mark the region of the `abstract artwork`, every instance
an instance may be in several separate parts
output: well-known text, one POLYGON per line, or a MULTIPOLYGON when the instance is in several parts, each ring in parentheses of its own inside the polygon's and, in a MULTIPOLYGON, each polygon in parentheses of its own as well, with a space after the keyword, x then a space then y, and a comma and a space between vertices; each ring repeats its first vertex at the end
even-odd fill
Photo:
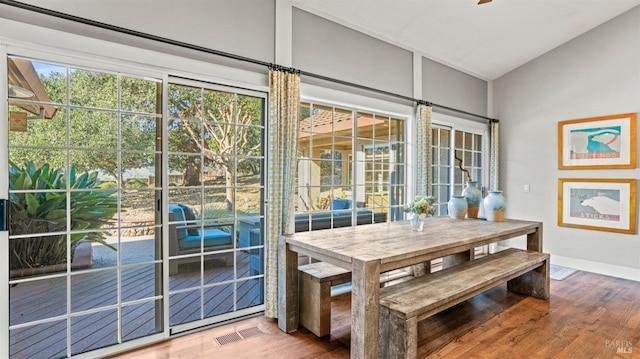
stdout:
POLYGON ((636 124, 637 118, 636 113, 624 114, 582 119, 563 121, 558 123, 558 138, 559 144, 558 149, 559 169, 595 169, 636 168, 636 124))

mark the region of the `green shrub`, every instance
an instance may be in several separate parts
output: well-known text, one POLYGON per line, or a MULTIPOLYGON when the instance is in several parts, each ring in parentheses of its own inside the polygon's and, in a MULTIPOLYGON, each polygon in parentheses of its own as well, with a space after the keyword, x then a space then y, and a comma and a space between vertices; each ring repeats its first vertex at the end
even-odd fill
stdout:
POLYGON ((103 182, 98 185, 98 188, 103 189, 116 189, 118 188, 118 184, 115 182, 103 182))
MULTIPOLYGON (((114 190, 101 190, 97 172, 89 172, 76 176, 74 165, 70 169, 69 177, 70 199, 70 227, 67 229, 67 185, 65 175, 61 169, 52 170, 47 163, 38 168, 31 160, 21 168, 10 161, 9 176, 10 199, 9 212, 10 216, 9 229, 11 235, 35 234, 27 238, 11 240, 9 244, 10 258, 10 269, 34 268, 44 266, 66 263, 67 245, 67 231, 80 231, 97 229, 111 222, 117 210, 117 200, 114 190), (50 235, 45 234, 57 232, 66 234, 50 235)), ((70 234, 71 254, 81 240, 103 244, 115 250, 115 248, 107 244, 102 233, 97 232, 70 234)))
POLYGON ((147 188, 148 186, 147 180, 143 179, 130 179, 126 181, 125 188, 131 189, 142 188, 147 188))

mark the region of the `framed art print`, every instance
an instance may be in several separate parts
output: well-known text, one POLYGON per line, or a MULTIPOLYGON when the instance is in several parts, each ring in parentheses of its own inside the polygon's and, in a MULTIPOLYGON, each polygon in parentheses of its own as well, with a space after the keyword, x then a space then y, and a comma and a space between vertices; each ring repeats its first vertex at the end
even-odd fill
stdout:
POLYGON ((613 169, 636 168, 636 125, 637 117, 636 113, 623 114, 591 118, 562 121, 558 123, 558 145, 559 169, 613 169))
POLYGON ((560 178, 558 182, 558 225, 562 226, 631 234, 636 234, 636 179, 564 179, 560 178))

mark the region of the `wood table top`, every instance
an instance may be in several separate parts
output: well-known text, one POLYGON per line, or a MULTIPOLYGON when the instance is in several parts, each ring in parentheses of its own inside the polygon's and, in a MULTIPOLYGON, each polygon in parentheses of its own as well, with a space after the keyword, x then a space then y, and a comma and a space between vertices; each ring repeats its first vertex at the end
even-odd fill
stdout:
POLYGON ((337 261, 331 261, 346 267, 355 259, 366 260, 380 260, 382 270, 389 270, 401 265, 418 263, 422 261, 436 258, 502 240, 541 231, 541 222, 507 219, 502 222, 491 222, 479 219, 469 219, 459 220, 444 216, 426 219, 423 232, 412 231, 408 221, 390 222, 297 233, 283 236, 293 250, 321 255, 337 261), (394 263, 388 269, 385 264, 394 263))

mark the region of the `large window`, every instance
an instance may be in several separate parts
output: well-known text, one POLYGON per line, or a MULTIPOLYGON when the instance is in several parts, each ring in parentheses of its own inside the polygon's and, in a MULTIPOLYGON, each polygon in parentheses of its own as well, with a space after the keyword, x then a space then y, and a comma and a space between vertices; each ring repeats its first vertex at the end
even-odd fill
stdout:
POLYGON ((300 231, 391 221, 401 219, 405 187, 405 120, 387 115, 355 111, 351 109, 302 102, 299 128, 298 143, 299 147, 297 169, 295 230, 300 231))

